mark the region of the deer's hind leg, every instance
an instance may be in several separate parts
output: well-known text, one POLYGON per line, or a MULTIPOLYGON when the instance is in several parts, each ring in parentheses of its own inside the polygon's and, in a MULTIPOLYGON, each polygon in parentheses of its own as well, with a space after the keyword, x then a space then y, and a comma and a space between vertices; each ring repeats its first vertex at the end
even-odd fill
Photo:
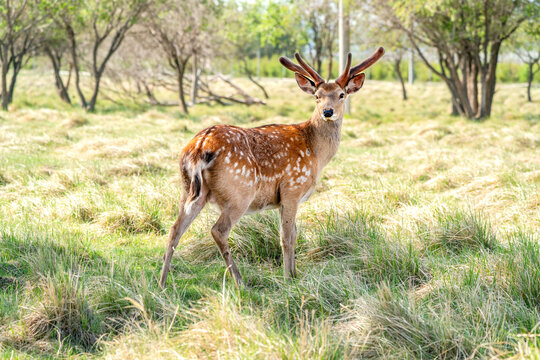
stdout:
POLYGON ((248 204, 244 206, 231 206, 224 208, 218 220, 211 230, 212 235, 218 246, 226 264, 228 271, 233 277, 238 287, 242 285, 242 281, 240 273, 233 259, 230 247, 227 239, 232 228, 245 212, 248 204))
POLYGON ((184 191, 182 195, 180 207, 180 212, 177 219, 171 228, 169 234, 169 238, 167 244, 166 251, 163 258, 164 260, 159 284, 161 288, 164 288, 165 282, 170 269, 170 265, 174 251, 178 244, 181 237, 185 232, 204 207, 207 201, 208 194, 208 190, 203 188, 199 197, 191 206, 190 211, 186 211, 186 207, 187 199, 189 195, 184 191))

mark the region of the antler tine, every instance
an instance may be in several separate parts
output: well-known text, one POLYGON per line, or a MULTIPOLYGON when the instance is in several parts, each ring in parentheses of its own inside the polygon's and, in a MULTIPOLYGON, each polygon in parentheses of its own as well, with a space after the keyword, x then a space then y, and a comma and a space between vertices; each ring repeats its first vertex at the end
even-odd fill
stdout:
POLYGON ((366 69, 372 65, 378 60, 380 59, 385 52, 383 48, 384 47, 379 47, 375 53, 372 56, 365 60, 360 64, 350 69, 349 75, 349 79, 366 69))
POLYGON ((299 66, 286 57, 280 57, 279 60, 282 65, 286 68, 292 71, 300 74, 305 76, 309 78, 311 77, 309 73, 303 68, 299 66))
POLYGON ((295 57, 299 63, 310 75, 310 76, 315 82, 316 87, 325 82, 325 80, 312 68, 302 59, 299 53, 295 53, 295 57))
POLYGON ((352 57, 351 53, 348 53, 347 62, 343 73, 334 81, 343 88, 346 86, 347 82, 349 79, 349 72, 351 64, 352 57))

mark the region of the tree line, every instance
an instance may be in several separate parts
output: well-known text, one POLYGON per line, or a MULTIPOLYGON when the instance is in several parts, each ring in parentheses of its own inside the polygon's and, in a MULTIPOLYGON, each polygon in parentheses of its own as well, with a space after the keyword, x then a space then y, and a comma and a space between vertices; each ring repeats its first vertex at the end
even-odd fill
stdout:
MULTIPOLYGON (((263 56, 290 55, 299 50, 311 61, 315 70, 332 78, 337 49, 338 1, 308 0, 252 1, 210 0, 0 0, 0 17, 1 107, 6 111, 14 98, 17 76, 30 57, 45 56, 51 64, 56 89, 61 99, 70 104, 75 100, 86 110, 94 112, 105 77, 114 82, 126 96, 143 97, 150 104, 179 106, 186 114, 192 105, 205 102, 255 104, 263 104, 268 95, 248 64, 248 59, 263 56), (222 58, 239 64, 248 78, 257 86, 258 94, 250 94, 218 70, 223 62, 222 58), (228 84, 232 93, 228 95, 218 94, 211 86, 216 77, 228 84), (177 92, 177 102, 168 103, 159 99, 160 88, 177 92)), ((438 77, 445 83, 451 96, 453 113, 472 119, 484 118, 490 116, 496 84, 496 69, 502 51, 515 53, 528 67, 528 98, 531 102, 530 88, 534 75, 540 68, 540 0, 344 0, 351 49, 356 50, 383 45, 387 50, 387 60, 393 63, 402 85, 404 99, 406 91, 400 65, 411 50, 438 77)))

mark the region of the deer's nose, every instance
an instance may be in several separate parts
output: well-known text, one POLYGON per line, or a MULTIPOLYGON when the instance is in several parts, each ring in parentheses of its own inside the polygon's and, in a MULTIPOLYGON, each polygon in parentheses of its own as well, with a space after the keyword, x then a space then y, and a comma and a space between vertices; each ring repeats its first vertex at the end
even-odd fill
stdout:
POLYGON ((331 117, 333 114, 333 109, 324 109, 323 112, 324 117, 331 117))

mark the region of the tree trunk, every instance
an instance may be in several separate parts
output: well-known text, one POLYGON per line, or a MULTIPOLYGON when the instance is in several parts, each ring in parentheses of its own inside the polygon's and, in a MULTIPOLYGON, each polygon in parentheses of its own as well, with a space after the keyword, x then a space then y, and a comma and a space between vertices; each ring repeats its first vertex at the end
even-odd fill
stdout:
POLYGON ((477 116, 478 119, 488 117, 491 115, 491 111, 492 107, 493 99, 495 93, 496 77, 496 71, 498 60, 498 56, 500 48, 501 43, 497 42, 491 46, 489 58, 484 60, 487 64, 482 71, 483 72, 482 91, 481 107, 479 116, 477 116))
POLYGON ((98 71, 94 76, 94 80, 95 82, 92 96, 86 107, 86 110, 90 112, 94 112, 95 111, 95 107, 97 100, 97 96, 98 98, 100 84, 103 73, 103 71, 98 71))
POLYGON ((447 77, 442 77, 446 84, 451 94, 451 115, 456 116, 460 115, 466 117, 466 114, 456 90, 455 91, 455 86, 452 82, 451 79, 445 78, 447 77))
POLYGON ((179 102, 182 110, 185 114, 189 113, 187 104, 185 100, 184 87, 184 81, 185 65, 188 61, 182 62, 178 59, 174 59, 174 62, 177 74, 177 78, 179 95, 179 102))
POLYGON ((8 110, 9 100, 9 96, 7 86, 7 74, 9 69, 8 66, 7 55, 8 57, 7 50, 4 54, 4 61, 2 61, 1 80, 1 87, 2 109, 6 111, 8 110))
POLYGON ((447 58, 443 60, 450 74, 450 75, 446 82, 454 96, 459 103, 457 105, 461 115, 466 117, 470 119, 474 119, 475 113, 473 112, 468 94, 465 75, 462 70, 462 74, 463 79, 460 79, 459 68, 454 62, 452 54, 447 54, 447 58))
POLYGON ((455 116, 459 116, 460 114, 457 103, 456 99, 453 97, 452 96, 451 107, 451 111, 450 115, 455 116))
POLYGON ((12 76, 10 80, 10 85, 8 91, 8 104, 11 104, 13 100, 13 96, 17 77, 22 67, 22 59, 20 60, 14 60, 12 64, 12 76))
POLYGON ((53 68, 54 75, 55 79, 55 85, 61 100, 71 105, 71 101, 68 93, 60 74, 61 66, 61 62, 58 56, 54 55, 51 49, 46 46, 45 52, 51 61, 53 68))
POLYGON ((463 70, 464 81, 466 85, 467 95, 469 99, 469 103, 471 104, 472 113, 477 118, 479 114, 478 91, 478 67, 476 63, 470 54, 466 54, 464 61, 464 72, 463 70))
POLYGON ((198 90, 198 83, 199 77, 197 57, 196 54, 193 58, 192 63, 192 67, 193 77, 192 81, 191 102, 191 106, 194 106, 196 103, 197 94, 198 90))
POLYGON ((403 77, 401 73, 400 68, 401 59, 397 59, 394 64, 396 72, 400 81, 402 89, 402 96, 403 100, 407 100, 407 95, 403 77))
POLYGON ((78 63, 78 59, 76 43, 75 34, 73 30, 70 25, 66 25, 66 31, 70 40, 70 49, 72 64, 75 74, 75 84, 76 90, 80 100, 81 106, 86 109, 87 107, 87 102, 85 97, 80 86, 80 71, 78 63))
POLYGON ((146 82, 142 81, 142 86, 144 87, 145 93, 151 105, 158 105, 159 103, 159 102, 156 98, 152 92, 152 91, 146 82))
POLYGON ((531 91, 531 87, 534 76, 533 69, 534 63, 530 62, 529 64, 528 62, 528 77, 527 94, 527 98, 528 102, 532 102, 531 91))

